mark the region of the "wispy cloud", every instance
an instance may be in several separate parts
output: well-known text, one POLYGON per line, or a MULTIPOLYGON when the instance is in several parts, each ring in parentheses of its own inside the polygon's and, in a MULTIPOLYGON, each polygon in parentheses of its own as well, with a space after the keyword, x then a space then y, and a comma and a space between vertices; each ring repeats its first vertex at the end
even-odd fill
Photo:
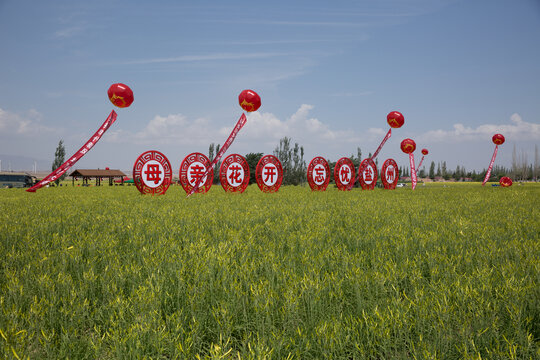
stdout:
POLYGON ((333 93, 328 96, 337 97, 358 97, 372 95, 373 93, 373 91, 362 91, 358 92, 347 92, 333 93))
POLYGON ((8 137, 19 136, 28 137, 37 136, 54 131, 54 129, 44 125, 41 123, 42 119, 42 115, 37 110, 32 109, 21 115, 4 110, 0 108, 0 137, 8 137))
POLYGON ((142 59, 125 62, 123 63, 127 65, 134 64, 141 64, 139 65, 148 64, 163 63, 186 62, 209 61, 232 60, 260 59, 291 55, 287 53, 273 52, 255 52, 253 53, 220 53, 201 55, 186 55, 174 57, 162 58, 156 58, 142 59))
POLYGON ((82 33, 85 28, 82 26, 71 26, 73 27, 69 27, 62 29, 58 30, 54 33, 54 37, 59 38, 63 38, 63 39, 67 38, 71 38, 81 33, 82 33))

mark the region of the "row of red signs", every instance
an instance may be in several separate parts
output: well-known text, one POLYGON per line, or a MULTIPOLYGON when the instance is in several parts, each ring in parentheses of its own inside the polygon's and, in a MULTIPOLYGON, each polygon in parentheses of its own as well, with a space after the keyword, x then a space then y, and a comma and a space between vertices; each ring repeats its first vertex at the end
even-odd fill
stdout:
MULTIPOLYGON (((167 157, 158 151, 150 150, 140 155, 134 164, 133 173, 134 182, 139 191, 144 194, 160 195, 165 193, 172 181, 172 168, 167 157)), ((219 175, 221 185, 226 192, 244 192, 249 183, 250 175, 249 166, 245 158, 238 154, 231 154, 224 159, 221 165, 219 175)), ((283 169, 280 160, 272 155, 265 155, 258 162, 255 175, 257 183, 261 191, 269 193, 278 191, 283 181, 283 169)), ((197 183, 200 177, 204 176, 211 163, 209 159, 204 154, 196 152, 185 157, 180 166, 179 174, 180 182, 184 190, 189 194, 197 183)), ((330 168, 328 162, 322 157, 315 157, 310 163, 307 170, 307 179, 312 191, 325 191, 330 181, 330 168)), ((334 169, 334 179, 338 189, 346 191, 352 188, 356 179, 354 165, 350 159, 345 157, 338 160, 334 169)), ((374 189, 378 176, 377 167, 371 158, 362 161, 359 168, 360 175, 358 181, 363 189, 374 189)), ((392 159, 387 159, 383 164, 381 171, 383 184, 386 189, 395 189, 399 177, 399 172, 396 162, 392 159)), ((211 188, 214 175, 212 168, 202 180, 201 186, 197 189, 196 193, 205 193, 211 188)))

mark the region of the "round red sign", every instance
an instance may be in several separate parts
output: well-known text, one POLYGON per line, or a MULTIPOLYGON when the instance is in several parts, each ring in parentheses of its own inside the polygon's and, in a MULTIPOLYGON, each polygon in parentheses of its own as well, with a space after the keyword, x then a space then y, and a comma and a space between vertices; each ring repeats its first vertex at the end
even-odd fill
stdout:
POLYGON ((143 194, 161 195, 165 194, 172 180, 172 169, 169 161, 165 155, 158 151, 151 150, 146 152, 145 152, 138 157, 133 168, 133 176, 134 182, 138 190, 143 194))
MULTIPOLYGON (((180 166, 179 176, 180 178, 180 183, 188 195, 199 179, 204 174, 212 162, 202 153, 194 152, 185 157, 180 166)), ((203 180, 202 178, 202 183, 196 193, 206 193, 211 188, 213 180, 213 168, 203 180)))
POLYGON ((499 182, 502 187, 508 187, 512 186, 513 182, 512 182, 511 178, 505 176, 500 178, 499 182))
POLYGON ((381 180, 383 184, 385 189, 395 189, 399 178, 399 169, 395 160, 391 159, 387 159, 383 164, 381 171, 381 180))
POLYGON ((313 191, 325 191, 330 181, 330 168, 328 162, 322 157, 319 156, 312 159, 308 167, 307 172, 307 180, 310 186, 313 191))
POLYGON ((283 180, 283 171, 281 163, 278 158, 272 155, 264 155, 259 161, 256 168, 256 180, 259 187, 261 191, 268 193, 278 192, 283 180))
POLYGON ((244 192, 248 185, 249 184, 250 174, 249 166, 245 158, 238 154, 231 154, 224 159, 220 168, 220 181, 223 188, 226 192, 244 192))
POLYGON ((373 190, 376 184, 378 176, 377 166, 371 158, 365 158, 361 163, 359 169, 360 174, 359 175, 359 181, 362 189, 373 190))
POLYGON ((355 170, 354 165, 350 158, 342 157, 337 162, 334 169, 334 179, 337 186, 339 190, 350 190, 354 184, 355 180, 355 170))

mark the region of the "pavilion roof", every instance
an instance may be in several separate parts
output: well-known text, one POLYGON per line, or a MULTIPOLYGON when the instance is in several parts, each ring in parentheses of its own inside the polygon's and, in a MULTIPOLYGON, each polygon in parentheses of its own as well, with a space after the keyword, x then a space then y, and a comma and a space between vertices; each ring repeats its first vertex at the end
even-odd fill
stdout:
POLYGON ((122 172, 122 171, 114 169, 108 169, 110 170, 102 169, 78 169, 74 171, 68 176, 75 177, 123 177, 127 175, 122 172))

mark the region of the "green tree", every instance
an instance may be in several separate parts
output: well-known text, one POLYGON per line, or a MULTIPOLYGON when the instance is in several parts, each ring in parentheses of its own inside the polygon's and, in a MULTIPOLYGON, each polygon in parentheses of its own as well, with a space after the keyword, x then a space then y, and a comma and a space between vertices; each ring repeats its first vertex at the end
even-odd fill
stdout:
POLYGON ((307 167, 306 162, 303 157, 304 155, 304 148, 297 143, 295 143, 294 148, 291 148, 291 138, 285 137, 280 140, 279 145, 274 149, 274 154, 280 161, 282 165, 284 174, 283 177, 283 184, 286 185, 290 184, 294 185, 298 185, 306 181, 306 173, 307 167))
POLYGON ((250 169, 250 179, 249 184, 251 184, 256 183, 256 167, 260 159, 263 157, 263 153, 250 153, 245 156, 245 157, 250 169))
POLYGON ((450 174, 448 173, 447 168, 446 161, 443 161, 441 167, 442 177, 446 180, 448 180, 450 178, 450 174))
MULTIPOLYGON (((55 158, 52 164, 52 171, 56 170, 59 167, 65 162, 65 149, 64 145, 63 140, 60 140, 56 149, 55 154, 55 158)), ((61 180, 63 180, 66 176, 65 172, 64 174, 54 181, 56 182, 57 187, 61 180)))
MULTIPOLYGON (((220 144, 219 143, 216 147, 214 143, 209 144, 209 158, 210 162, 212 162, 219 152, 220 148, 220 144)), ((214 176, 213 183, 215 184, 219 183, 219 173, 222 161, 219 161, 214 167, 214 176)))
POLYGON ((434 161, 432 161, 430 167, 429 173, 429 177, 433 180, 435 177, 435 165, 434 161))

